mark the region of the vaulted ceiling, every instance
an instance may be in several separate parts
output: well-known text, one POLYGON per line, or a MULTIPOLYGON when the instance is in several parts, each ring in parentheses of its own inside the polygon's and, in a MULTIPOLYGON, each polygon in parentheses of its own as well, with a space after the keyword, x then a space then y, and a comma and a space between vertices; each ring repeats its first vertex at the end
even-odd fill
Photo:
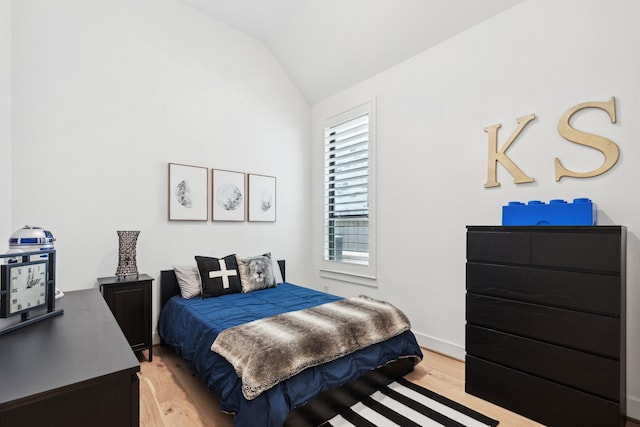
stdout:
POLYGON ((260 40, 268 47, 309 103, 313 104, 399 63, 519 3, 525 0, 180 0, 204 13, 260 40))

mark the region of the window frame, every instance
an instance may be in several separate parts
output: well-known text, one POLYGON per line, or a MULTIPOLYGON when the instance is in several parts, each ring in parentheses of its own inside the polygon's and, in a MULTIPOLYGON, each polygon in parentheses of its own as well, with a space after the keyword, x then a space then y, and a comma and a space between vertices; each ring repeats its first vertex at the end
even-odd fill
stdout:
POLYGON ((320 277, 376 287, 377 262, 376 233, 376 141, 376 110, 375 99, 367 102, 336 115, 325 120, 321 129, 323 149, 322 161, 322 200, 321 207, 322 211, 321 220, 321 252, 320 277), (368 204, 368 265, 357 264, 333 260, 325 260, 325 241, 327 237, 325 233, 325 192, 324 183, 326 178, 325 163, 325 132, 327 128, 331 127, 358 117, 367 114, 369 118, 368 131, 369 136, 368 143, 368 188, 367 192, 368 204))

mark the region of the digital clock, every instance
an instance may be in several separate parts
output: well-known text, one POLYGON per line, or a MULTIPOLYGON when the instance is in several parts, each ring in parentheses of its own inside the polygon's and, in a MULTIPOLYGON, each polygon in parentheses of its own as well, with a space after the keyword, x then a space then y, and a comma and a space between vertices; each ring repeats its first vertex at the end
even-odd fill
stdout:
POLYGON ((25 262, 21 263, 2 265, 1 268, 0 309, 0 317, 8 317, 24 313, 37 308, 45 307, 47 304, 47 267, 48 261, 43 261, 25 262))

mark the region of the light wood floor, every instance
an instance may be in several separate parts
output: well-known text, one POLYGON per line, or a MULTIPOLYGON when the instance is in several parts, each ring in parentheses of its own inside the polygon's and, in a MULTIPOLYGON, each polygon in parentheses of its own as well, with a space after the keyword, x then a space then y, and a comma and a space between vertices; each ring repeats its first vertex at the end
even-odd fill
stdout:
MULTIPOLYGON (((153 350, 153 362, 149 363, 143 357, 141 361, 140 384, 140 421, 142 427, 233 427, 233 416, 221 412, 219 401, 204 385, 197 377, 192 375, 180 357, 167 347, 155 346, 153 350)), ((423 349, 424 359, 407 378, 411 381, 474 409, 488 416, 500 421, 499 427, 533 427, 542 425, 464 392, 464 363, 446 356, 423 349)), ((625 427, 640 427, 638 423, 628 421, 625 427)))

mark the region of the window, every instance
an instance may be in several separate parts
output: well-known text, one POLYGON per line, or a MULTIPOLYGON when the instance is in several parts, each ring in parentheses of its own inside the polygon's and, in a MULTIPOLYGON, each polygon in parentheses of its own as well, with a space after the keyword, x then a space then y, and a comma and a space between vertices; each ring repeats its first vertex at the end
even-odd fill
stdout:
POLYGON ((370 103, 339 116, 327 122, 324 131, 324 262, 332 265, 331 269, 373 277, 373 250, 372 169, 372 104, 370 103), (346 265, 361 266, 357 267, 343 267, 346 265))

